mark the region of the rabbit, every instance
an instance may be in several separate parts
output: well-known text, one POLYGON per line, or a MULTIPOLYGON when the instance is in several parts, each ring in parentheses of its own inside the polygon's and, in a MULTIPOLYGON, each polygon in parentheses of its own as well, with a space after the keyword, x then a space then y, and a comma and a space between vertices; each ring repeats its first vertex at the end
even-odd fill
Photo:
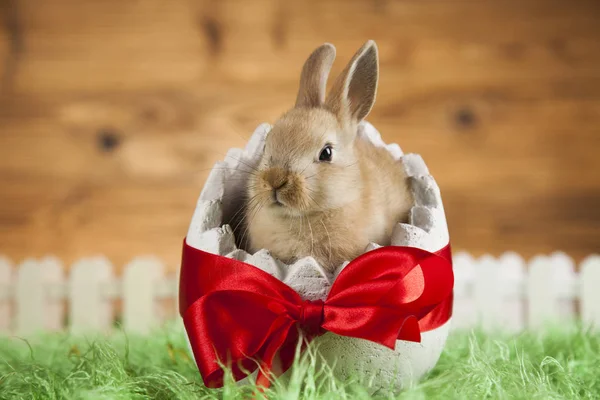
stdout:
POLYGON ((245 215, 248 251, 255 252, 264 248, 278 259, 288 264, 310 255, 330 274, 345 261, 354 259, 362 253, 370 242, 389 246, 393 227, 400 222, 406 222, 413 201, 402 165, 384 148, 377 147, 358 134, 359 123, 368 115, 375 101, 378 79, 378 50, 375 41, 367 41, 357 52, 335 82, 327 98, 325 98, 327 78, 336 55, 335 47, 327 42, 314 50, 303 66, 295 106, 280 117, 273 125, 266 139, 264 152, 257 166, 248 179, 245 215))

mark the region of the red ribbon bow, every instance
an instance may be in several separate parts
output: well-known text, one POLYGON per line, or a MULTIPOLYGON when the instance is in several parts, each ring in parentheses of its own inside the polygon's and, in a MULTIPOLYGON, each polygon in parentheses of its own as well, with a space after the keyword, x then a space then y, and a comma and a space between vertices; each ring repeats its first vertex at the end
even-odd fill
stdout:
POLYGON ((453 275, 449 245, 436 253, 410 247, 387 246, 365 253, 348 264, 336 278, 325 301, 305 301, 291 288, 276 278, 249 264, 195 249, 184 242, 180 281, 180 310, 196 361, 206 387, 222 387, 224 372, 218 362, 228 363, 235 379, 240 380, 257 368, 257 360, 261 367, 257 380, 258 385, 269 386, 268 377, 277 355, 282 372, 288 369, 293 361, 299 337, 298 327, 303 330, 309 339, 329 331, 339 335, 365 339, 394 349, 396 340, 420 342, 420 332, 435 329, 449 320, 452 312, 453 275))

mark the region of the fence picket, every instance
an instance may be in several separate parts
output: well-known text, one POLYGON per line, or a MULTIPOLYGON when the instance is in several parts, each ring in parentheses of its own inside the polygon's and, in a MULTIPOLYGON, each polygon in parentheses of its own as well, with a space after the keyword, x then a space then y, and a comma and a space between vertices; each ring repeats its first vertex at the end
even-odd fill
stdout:
POLYGON ((460 252, 453 255, 453 266, 455 278, 454 301, 453 309, 452 328, 463 329, 472 327, 476 322, 476 314, 475 303, 473 299, 473 289, 475 260, 468 253, 460 252))
POLYGON ((525 320, 525 308, 523 292, 523 285, 525 281, 525 262, 523 258, 514 252, 506 252, 499 258, 497 271, 500 285, 501 285, 502 307, 501 313, 497 316, 504 329, 511 332, 516 332, 524 328, 525 320))
POLYGON ((556 253, 551 256, 538 256, 533 259, 530 264, 528 284, 528 318, 530 327, 537 328, 547 323, 555 323, 573 318, 574 314, 574 304, 573 300, 575 279, 573 264, 572 260, 561 253, 556 253))
POLYGON ((536 256, 531 261, 529 265, 529 272, 527 285, 529 297, 528 306, 528 319, 529 327, 536 328, 542 326, 546 321, 556 319, 556 302, 555 293, 553 293, 553 275, 549 269, 551 265, 549 257, 545 256, 536 256))
POLYGON ((112 299, 105 297, 102 288, 113 280, 112 264, 105 257, 95 257, 82 259, 76 262, 71 268, 70 275, 69 295, 70 303, 69 313, 70 317, 70 329, 74 332, 78 332, 92 330, 98 330, 102 331, 106 330, 112 326, 113 316, 113 312, 112 299))
POLYGON ((11 328, 12 298, 12 272, 13 268, 12 264, 8 258, 0 256, 0 333, 8 332, 11 328))
POLYGON ((158 302, 155 296, 155 289, 157 285, 163 277, 164 267, 162 263, 157 259, 153 257, 140 257, 135 259, 126 266, 123 277, 123 326, 126 331, 140 333, 146 333, 157 324, 161 317, 158 302))
POLYGON ((41 260, 27 259, 17 269, 16 294, 16 330, 20 333, 30 333, 43 330, 60 330, 63 326, 64 302, 59 298, 52 295, 52 286, 56 287, 63 283, 63 269, 59 260, 51 257, 47 257, 41 260))
POLYGON ((552 262, 552 273, 554 277, 553 286, 553 290, 556 294, 557 302, 557 310, 562 323, 573 320, 575 316, 575 300, 578 294, 577 282, 575 270, 575 264, 572 258, 561 252, 556 252, 549 255, 552 262))
POLYGON ((600 282, 600 256, 589 256, 582 262, 580 271, 581 293, 581 317, 584 323, 591 325, 596 330, 600 330, 600 292, 599 288, 600 282))
POLYGON ((473 290, 477 321, 485 331, 492 331, 502 326, 499 317, 502 313, 503 299, 503 282, 500 278, 500 270, 498 261, 489 255, 483 255, 476 263, 474 273, 473 290))

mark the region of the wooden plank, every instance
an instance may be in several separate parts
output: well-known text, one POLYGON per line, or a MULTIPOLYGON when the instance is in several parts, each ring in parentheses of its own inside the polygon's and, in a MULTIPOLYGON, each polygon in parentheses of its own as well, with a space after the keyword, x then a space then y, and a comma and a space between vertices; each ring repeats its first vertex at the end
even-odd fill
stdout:
POLYGON ((38 256, 52 251, 69 264, 75 260, 96 253, 105 254, 114 264, 117 270, 121 270, 124 264, 136 255, 149 253, 160 257, 172 270, 179 267, 181 247, 199 191, 199 185, 193 184, 152 185, 128 182, 91 187, 51 182, 20 180, 14 185, 2 185, 6 190, 0 191, 0 201, 3 205, 0 215, 2 222, 0 226, 0 245, 13 259, 20 260, 28 256, 38 256), (10 193, 24 193, 23 203, 10 193), (10 216, 15 212, 19 217, 10 216))
MULTIPOLYGON (((248 98, 238 107, 227 107, 225 100, 205 115, 193 116, 194 107, 204 102, 188 95, 178 102, 179 96, 158 94, 144 102, 143 96, 107 96, 85 101, 16 98, 11 113, 0 118, 7 130, 16 134, 0 136, 0 149, 12 149, 10 156, 0 157, 0 173, 4 177, 0 197, 5 206, 0 212, 5 234, 0 238, 7 246, 42 247, 35 253, 63 248, 69 261, 92 252, 109 250, 109 258, 125 263, 134 253, 119 254, 111 244, 105 249, 80 247, 87 243, 107 243, 91 239, 113 235, 120 225, 135 227, 145 226, 152 231, 163 231, 166 243, 177 243, 185 231, 193 205, 209 169, 231 146, 243 146, 261 112, 248 98), (132 195, 131 202, 143 204, 141 210, 158 217, 150 220, 139 213, 131 213, 125 193, 132 195), (97 212, 99 204, 111 205, 111 218, 97 212), (157 116, 154 122, 147 122, 140 116, 144 111, 157 116), (175 228, 159 225, 170 220, 180 224, 175 228), (115 221, 112 227, 105 226, 109 221, 115 221), (28 232, 38 232, 32 239, 28 232)), ((416 151, 423 155, 441 188, 454 246, 476 252, 517 250, 527 255, 563 248, 580 258, 597 249, 600 216, 593 205, 600 194, 595 188, 595 177, 587 172, 600 168, 595 153, 600 137, 594 129, 594 100, 555 100, 557 113, 550 113, 551 100, 537 100, 529 93, 530 100, 504 101, 503 116, 486 121, 484 113, 475 132, 463 132, 451 125, 446 127, 425 115, 415 119, 402 112, 393 118, 371 119, 382 132, 385 140, 399 142, 405 151, 416 151), (592 125, 582 125, 577 116, 588 107, 592 125), (530 118, 555 127, 546 129, 528 126, 530 118), (572 137, 568 125, 579 126, 576 139, 572 137), (423 121, 423 130, 415 132, 418 119, 423 121), (464 210, 469 210, 469 219, 464 218, 464 210), (566 237, 564 231, 575 231, 566 237)), ((153 235, 144 232, 142 242, 153 242, 161 257, 167 255, 170 266, 176 263, 177 248, 162 248, 153 235)), ((285 102, 284 95, 273 95, 280 104, 262 101, 267 116, 274 119, 285 102)), ((443 100, 432 107, 432 114, 439 115, 445 106, 443 100)), ((11 257, 24 257, 30 254, 17 251, 11 257)), ((118 244, 119 252, 128 247, 118 244)))
POLYGON ((63 0, 50 3, 31 0, 20 0, 20 14, 27 40, 26 61, 21 65, 15 83, 17 90, 34 91, 77 90, 123 88, 141 88, 157 84, 169 84, 193 81, 204 67, 202 56, 202 44, 188 9, 188 1, 153 1, 127 4, 111 0, 103 2, 63 0))
MULTIPOLYGON (((29 97, 16 97, 0 119, 6 130, 20 134, 1 136, 0 147, 28 149, 0 160, 0 169, 52 174, 60 177, 86 176, 91 179, 101 173, 113 177, 125 173, 133 177, 138 174, 172 179, 212 155, 203 166, 207 168, 224 155, 229 146, 242 146, 258 123, 263 120, 273 120, 292 103, 294 87, 286 87, 263 91, 269 100, 252 101, 260 87, 253 86, 221 91, 233 96, 237 89, 238 99, 227 100, 223 97, 211 101, 201 94, 181 91, 176 94, 146 93, 133 96, 99 95, 87 100, 75 100, 69 97, 46 102, 29 97), (155 163, 145 162, 150 155, 155 163), (198 108, 204 108, 204 112, 194 113, 198 108)), ((400 102, 381 95, 370 120, 378 127, 386 141, 399 142, 406 152, 421 152, 435 173, 437 168, 454 182, 471 182, 474 178, 485 179, 514 179, 503 171, 534 167, 545 176, 525 175, 537 185, 545 184, 559 173, 585 172, 595 165, 594 142, 600 140, 596 126, 600 123, 600 86, 596 99, 544 98, 545 94, 523 94, 515 87, 504 91, 505 100, 478 103, 471 99, 486 96, 483 89, 479 95, 464 90, 446 94, 441 90, 426 103, 410 97, 400 102), (487 175, 471 168, 483 157, 498 168, 480 166, 490 170, 487 175), (448 154, 460 153, 461 157, 453 159, 454 168, 445 168, 448 154), (459 107, 460 102, 477 103, 475 107, 459 107), (563 158, 578 159, 577 163, 562 163, 563 158), (574 125, 579 129, 576 138, 571 134, 574 125), (540 121, 538 125, 531 127, 530 120, 540 121), (531 157, 538 157, 537 164, 532 165, 531 157), (464 122, 464 112, 472 122, 464 122)), ((567 179, 566 184, 579 184, 567 179)))
MULTIPOLYGON (((368 38, 377 39, 381 57, 381 80, 377 102, 369 119, 389 142, 398 142, 404 151, 421 153, 441 188, 454 250, 467 249, 476 255, 514 250, 526 256, 562 249, 579 260, 600 247, 600 217, 596 205, 600 198, 597 175, 600 164, 596 154, 600 139, 600 7, 598 1, 508 0, 401 2, 343 0, 284 2, 273 0, 205 0, 198 2, 155 0, 141 2, 56 0, 51 2, 20 0, 11 24, 0 23, 0 57, 10 50, 11 25, 19 27, 22 44, 9 95, 0 98, 0 249, 16 261, 50 252, 69 262, 101 251, 120 269, 133 255, 152 252, 176 269, 182 240, 207 171, 231 146, 241 147, 259 122, 272 121, 294 101, 300 67, 310 50, 325 40, 335 43, 339 51, 333 74, 338 73, 359 45, 368 38)), ((5 6, 0 12, 7 22, 5 6)))
POLYGON ((0 101, 11 92, 14 84, 14 76, 23 51, 23 31, 18 16, 18 6, 16 0, 4 0, 0 2, 0 101))
POLYGON ((560 249, 579 259, 595 251, 600 244, 597 231, 597 213, 589 205, 599 193, 582 191, 561 193, 559 189, 532 197, 526 192, 520 196, 511 196, 506 193, 516 190, 508 187, 503 190, 485 192, 484 188, 470 196, 465 195, 465 190, 447 190, 442 186, 446 211, 453 241, 458 249, 469 248, 477 255, 489 251, 497 253, 503 250, 515 250, 527 257, 560 249))
MULTIPOLYGON (((325 40, 335 43, 339 48, 340 57, 346 61, 366 37, 378 40, 382 48, 382 65, 388 68, 401 67, 403 74, 398 78, 408 84, 426 81, 432 83, 511 81, 526 82, 532 73, 542 77, 568 74, 575 77, 599 76, 594 64, 600 57, 600 45, 595 38, 599 31, 596 21, 598 6, 590 2, 580 2, 564 7, 564 2, 531 1, 485 2, 456 1, 428 3, 386 2, 383 12, 370 2, 333 0, 283 3, 275 0, 244 0, 204 1, 194 5, 184 1, 159 0, 148 2, 125 3, 114 0, 99 2, 68 0, 40 3, 33 0, 23 0, 21 16, 27 39, 27 58, 21 66, 16 84, 19 90, 27 92, 128 88, 139 89, 154 85, 193 84, 200 78, 219 78, 234 82, 267 81, 295 81, 302 62, 311 49, 325 40), (341 25, 352 26, 351 30, 341 29, 341 25)), ((342 69, 342 64, 334 66, 334 73, 342 69)))
POLYGON ((8 67, 7 62, 9 58, 11 52, 10 47, 10 39, 8 27, 6 22, 8 18, 8 14, 7 9, 5 2, 1 2, 0 5, 0 98, 4 92, 7 85, 7 81, 9 80, 7 68, 8 67))
MULTIPOLYGON (((133 255, 151 252, 165 261, 170 271, 178 266, 181 242, 189 224, 200 184, 152 184, 141 182, 115 182, 104 185, 83 186, 55 183, 45 183, 41 180, 23 180, 13 185, 2 185, 6 190, 0 191, 0 200, 4 206, 1 213, 0 235, 2 247, 14 259, 19 260, 29 255, 38 256, 53 250, 68 262, 95 252, 107 254, 119 270, 133 255)), ((585 219, 586 209, 578 211, 582 218, 573 220, 573 212, 544 202, 545 196, 504 199, 496 192, 486 193, 483 188, 466 198, 462 190, 446 190, 442 188, 453 244, 458 248, 467 248, 475 253, 500 252, 511 249, 528 256, 561 248, 580 259, 599 247, 596 218, 585 219), (469 210, 467 219, 464 210, 469 210)), ((572 203, 568 210, 576 210, 578 197, 564 198, 572 203)), ((548 197, 559 197, 559 192, 553 192, 548 197)))

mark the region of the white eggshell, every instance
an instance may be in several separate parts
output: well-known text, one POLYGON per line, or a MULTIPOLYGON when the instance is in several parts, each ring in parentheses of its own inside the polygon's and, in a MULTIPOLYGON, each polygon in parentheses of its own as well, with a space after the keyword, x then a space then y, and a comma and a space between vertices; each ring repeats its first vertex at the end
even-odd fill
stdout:
MULTIPOLYGON (((273 275, 291 287, 307 300, 325 299, 335 278, 348 263, 343 263, 334 274, 328 274, 311 256, 301 259, 289 266, 274 258, 264 248, 253 255, 236 248, 233 233, 228 225, 221 226, 224 216, 231 215, 235 201, 244 190, 242 177, 246 170, 259 162, 270 126, 262 123, 255 131, 244 150, 234 149, 229 151, 225 161, 216 164, 207 181, 201 195, 188 232, 187 243, 195 248, 247 262, 273 275)), ((441 354, 447 338, 451 320, 439 328, 423 333, 421 343, 397 341, 395 351, 367 340, 338 336, 330 332, 316 339, 320 353, 341 379, 351 376, 363 377, 369 383, 371 392, 392 387, 398 390, 414 383, 435 366, 441 354)), ((378 131, 370 123, 364 122, 359 126, 359 135, 369 140, 377 146, 387 148, 393 156, 400 161, 408 177, 415 202, 411 210, 408 224, 398 224, 393 232, 392 245, 417 247, 430 251, 437 251, 447 245, 449 240, 448 231, 439 189, 422 158, 415 154, 404 154, 397 144, 384 144, 378 131)), ((371 242, 364 251, 370 251, 380 246, 371 242)))

